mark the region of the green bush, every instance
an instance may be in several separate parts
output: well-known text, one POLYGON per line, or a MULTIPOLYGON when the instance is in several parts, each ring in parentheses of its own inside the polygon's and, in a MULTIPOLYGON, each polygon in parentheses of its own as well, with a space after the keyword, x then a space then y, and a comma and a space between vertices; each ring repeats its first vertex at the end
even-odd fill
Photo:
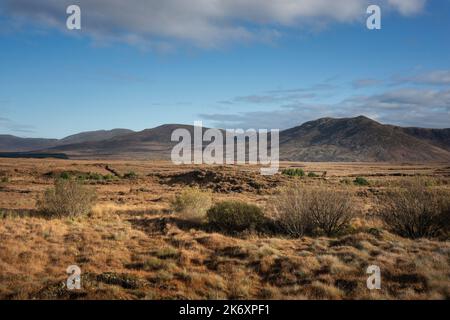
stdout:
POLYGON ((90 180, 95 180, 100 181, 98 180, 103 180, 104 177, 101 174, 97 173, 89 172, 88 177, 86 177, 90 180))
POLYGON ((289 168, 282 170, 282 174, 294 177, 294 176, 303 177, 305 176, 305 173, 303 169, 299 168, 289 168))
POLYGON ((210 224, 214 227, 227 232, 238 232, 250 229, 259 229, 263 224, 265 220, 263 212, 258 206, 238 201, 225 201, 217 204, 208 210, 207 217, 210 224))
POLYGON ((138 176, 134 171, 130 171, 130 172, 125 173, 123 176, 124 179, 128 179, 133 180, 138 178, 138 176))
POLYGON ((356 185, 361 186, 368 186, 369 184, 369 183, 365 178, 361 177, 356 177, 354 181, 352 182, 356 185))
POLYGON ((38 209, 45 215, 52 217, 71 217, 85 215, 91 211, 96 199, 96 193, 93 189, 83 185, 79 181, 73 180, 58 179, 56 180, 53 188, 47 189, 42 198, 38 200, 37 205, 38 209))
POLYGON ((308 177, 315 178, 315 177, 319 177, 319 175, 317 175, 317 174, 313 172, 309 172, 308 175, 308 177))
POLYGON ((68 172, 61 172, 59 178, 62 179, 67 180, 71 178, 71 174, 68 172))
POLYGON ((111 174, 107 174, 103 176, 103 179, 106 180, 114 180, 115 178, 116 177, 111 174))
POLYGON ((0 179, 0 189, 3 189, 9 181, 9 178, 6 176, 2 177, 0 179))
POLYGON ((189 187, 184 189, 178 194, 175 197, 171 202, 171 207, 174 212, 181 218, 187 220, 199 223, 204 221, 206 217, 207 210, 211 207, 212 203, 212 197, 211 192, 203 191, 198 188, 191 188, 189 187))

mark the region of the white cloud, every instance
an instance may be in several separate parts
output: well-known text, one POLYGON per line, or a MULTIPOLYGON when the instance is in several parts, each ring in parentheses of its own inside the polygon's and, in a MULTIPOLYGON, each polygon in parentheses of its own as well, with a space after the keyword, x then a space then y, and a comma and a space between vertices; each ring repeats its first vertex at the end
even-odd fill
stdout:
POLYGON ((403 88, 367 96, 352 96, 338 103, 332 104, 322 104, 294 103, 282 106, 276 110, 270 111, 243 112, 235 115, 225 114, 202 114, 203 119, 212 121, 215 126, 226 128, 277 128, 284 129, 293 127, 307 121, 323 117, 353 117, 362 114, 385 123, 407 126, 414 126, 436 128, 448 128, 450 116, 450 89, 444 89, 440 90, 421 88, 403 88))
POLYGON ((363 79, 358 79, 353 81, 352 84, 353 88, 357 89, 361 88, 374 86, 379 85, 383 82, 382 81, 377 79, 369 78, 365 78, 363 79))
POLYGON ((82 34, 86 33, 98 40, 116 40, 140 46, 167 46, 166 42, 179 41, 203 47, 214 47, 230 41, 269 41, 273 37, 278 37, 280 29, 320 25, 334 22, 345 23, 363 20, 366 14, 365 10, 369 4, 378 3, 403 15, 417 14, 422 10, 426 0, 276 0, 126 0, 39 0, 4 0, 4 11, 9 15, 21 19, 36 21, 52 26, 59 26, 63 31, 66 17, 65 10, 69 4, 79 4, 82 10, 82 34))
POLYGON ((423 73, 418 75, 403 79, 403 81, 407 81, 419 84, 441 85, 450 85, 450 70, 434 70, 436 71, 431 71, 427 73, 423 73))
POLYGON ((394 7, 403 15, 408 16, 416 14, 422 11, 426 3, 426 0, 388 0, 388 3, 394 7))

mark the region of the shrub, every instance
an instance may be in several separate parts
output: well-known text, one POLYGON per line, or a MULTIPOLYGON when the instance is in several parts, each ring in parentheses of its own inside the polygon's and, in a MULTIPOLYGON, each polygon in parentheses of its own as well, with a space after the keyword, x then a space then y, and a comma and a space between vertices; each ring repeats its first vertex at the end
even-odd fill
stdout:
POLYGON ((133 180, 133 179, 137 179, 138 177, 138 175, 133 171, 132 171, 125 173, 123 176, 123 178, 133 180))
POLYGON ((211 207, 212 203, 212 196, 210 192, 203 191, 198 188, 191 188, 189 187, 184 189, 172 200, 171 205, 172 210, 181 218, 187 220, 200 223, 204 221, 206 217, 207 210, 211 207))
POLYGON ((369 184, 369 183, 365 178, 361 177, 356 177, 354 181, 352 182, 356 185, 363 186, 368 186, 369 184))
POLYGON ((211 225, 224 231, 231 232, 237 232, 249 229, 257 229, 261 227, 265 220, 264 218, 263 211, 258 206, 238 201, 225 201, 217 204, 207 211, 207 216, 208 220, 211 225))
POLYGON ((103 179, 106 180, 114 180, 115 178, 116 177, 111 174, 107 174, 103 176, 103 179))
POLYGON ((304 177, 305 175, 305 173, 303 169, 299 168, 289 168, 282 170, 282 172, 283 175, 294 176, 304 177))
POLYGON ((89 172, 88 176, 86 177, 90 180, 102 180, 103 178, 103 176, 101 174, 93 172, 89 172))
POLYGON ((65 172, 61 172, 59 178, 62 179, 67 180, 71 178, 71 174, 69 172, 63 171, 65 172))
POLYGON ((440 192, 429 188, 424 181, 418 180, 404 184, 403 188, 387 192, 381 199, 378 210, 378 214, 389 229, 398 235, 410 238, 433 237, 439 236, 441 233, 449 230, 450 222, 450 195, 444 192, 440 192))
POLYGON ((341 233, 348 228, 349 224, 356 212, 353 208, 351 195, 345 191, 339 191, 328 189, 323 187, 312 189, 307 189, 303 188, 298 185, 294 185, 285 188, 275 199, 273 203, 275 216, 282 229, 292 236, 298 237, 319 232, 331 236, 341 233))
POLYGON ((309 172, 308 175, 308 177, 313 177, 311 178, 319 177, 316 173, 312 172, 309 172))
POLYGON ((51 217, 62 217, 66 216, 70 217, 88 214, 92 208, 96 199, 96 194, 94 190, 81 184, 80 181, 59 179, 55 181, 54 187, 47 190, 42 198, 38 201, 37 205, 40 211, 51 217))

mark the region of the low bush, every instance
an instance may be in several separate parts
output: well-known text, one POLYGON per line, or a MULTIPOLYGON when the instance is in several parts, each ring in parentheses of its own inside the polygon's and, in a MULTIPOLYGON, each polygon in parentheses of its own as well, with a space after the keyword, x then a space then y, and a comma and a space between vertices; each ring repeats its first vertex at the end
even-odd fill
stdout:
POLYGON ((62 179, 67 180, 71 178, 71 174, 68 172, 64 172, 66 171, 62 172, 61 171, 59 178, 62 179))
POLYGON ((4 188, 10 180, 9 179, 7 176, 3 176, 5 177, 1 177, 0 180, 0 190, 4 188))
POLYGON ((317 174, 313 172, 309 172, 308 175, 308 177, 315 178, 315 177, 319 177, 319 175, 317 175, 317 174))
POLYGON ((294 177, 294 176, 303 177, 305 176, 305 173, 303 169, 299 168, 289 168, 282 170, 282 174, 294 177))
POLYGON ((300 237, 305 235, 324 234, 331 236, 339 234, 347 229, 351 220, 355 215, 351 195, 346 191, 339 191, 330 189, 323 187, 308 189, 302 187, 298 185, 293 185, 285 188, 279 195, 275 197, 273 204, 276 221, 285 232, 294 237, 300 237))
POLYGON ((214 227, 227 232, 238 232, 246 230, 255 230, 260 228, 264 224, 265 220, 262 209, 255 205, 244 203, 246 202, 234 201, 225 201, 217 204, 208 210, 207 214, 208 222, 214 227))
POLYGON ((356 177, 354 181, 352 182, 356 185, 361 186, 368 186, 369 184, 369 183, 365 178, 361 177, 356 177))
POLYGON ((54 187, 47 190, 41 199, 38 200, 37 207, 44 215, 51 217, 71 217, 85 215, 91 211, 96 199, 96 192, 91 188, 85 186, 78 181, 72 180, 59 179, 55 181, 54 187))
POLYGON ((123 176, 124 179, 128 179, 133 180, 138 178, 138 176, 135 172, 132 171, 125 173, 123 176))
POLYGON ((115 176, 111 174, 107 174, 103 176, 103 179, 106 180, 114 180, 115 178, 115 176))
POLYGON ((100 181, 107 180, 111 180, 115 177, 110 174, 103 175, 99 173, 95 172, 76 172, 64 171, 59 174, 59 179, 68 180, 72 179, 76 179, 82 182, 82 181, 89 180, 100 181))
POLYGON ((417 180, 404 183, 403 187, 389 191, 381 197, 378 209, 378 214, 388 229, 401 236, 410 238, 435 237, 439 236, 443 233, 449 231, 450 225, 450 194, 446 192, 434 190, 427 186, 426 181, 417 180))
POLYGON ((212 197, 211 192, 205 191, 200 190, 202 189, 189 187, 182 190, 171 202, 171 208, 180 218, 194 222, 200 223, 205 221, 206 217, 207 210, 211 207, 212 203, 212 197))
POLYGON ((89 172, 87 179, 92 180, 103 180, 104 178, 104 176, 98 173, 93 172, 89 172))

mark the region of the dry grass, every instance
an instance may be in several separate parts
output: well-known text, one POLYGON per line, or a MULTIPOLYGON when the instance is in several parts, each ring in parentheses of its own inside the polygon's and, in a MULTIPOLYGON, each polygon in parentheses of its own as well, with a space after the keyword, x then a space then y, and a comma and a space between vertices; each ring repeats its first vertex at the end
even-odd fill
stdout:
POLYGON ((187 187, 182 190, 179 194, 177 194, 171 202, 171 208, 177 215, 179 217, 186 220, 199 223, 206 221, 206 216, 207 210, 211 207, 212 203, 212 196, 211 192, 207 191, 202 191, 201 189, 194 187, 187 187))
MULTIPOLYGON (((306 172, 327 172, 326 178, 306 178, 300 181, 303 189, 326 188, 350 193, 354 196, 351 204, 361 212, 350 223, 353 231, 346 235, 304 237, 293 239, 279 235, 239 233, 232 236, 213 232, 199 225, 187 224, 170 213, 170 203, 173 196, 181 193, 185 185, 167 183, 167 177, 180 174, 180 170, 196 170, 194 166, 181 168, 166 163, 81 161, 0 159, 0 172, 11 178, 0 191, 0 211, 7 213, 0 220, 0 299, 292 299, 450 299, 450 240, 438 241, 434 239, 408 239, 386 231, 380 221, 370 215, 378 205, 377 198, 401 184, 399 174, 435 174, 439 181, 431 189, 441 192, 449 191, 450 183, 446 166, 405 166, 374 164, 301 164, 306 172), (97 190, 98 200, 90 215, 47 219, 33 213, 36 208, 36 200, 54 183, 48 172, 95 172, 102 175, 107 175, 106 164, 122 175, 127 172, 135 171, 140 178, 135 180, 117 178, 106 181, 86 181, 97 190), (63 287, 67 277, 66 268, 74 264, 79 265, 82 271, 81 291, 70 291, 63 287), (382 284, 381 290, 368 290, 366 268, 373 263, 381 268, 382 284), (357 176, 370 177, 371 186, 346 186, 340 182, 344 179, 352 180, 357 176)), ((213 192, 215 202, 235 200, 256 204, 260 207, 269 207, 275 197, 269 192, 264 192, 265 179, 260 177, 259 191, 213 192)), ((254 170, 248 167, 208 168, 218 170, 225 176, 232 172, 226 183, 239 176, 241 170, 254 170)), ((282 187, 283 183, 296 178, 283 177, 277 182, 282 187)))

